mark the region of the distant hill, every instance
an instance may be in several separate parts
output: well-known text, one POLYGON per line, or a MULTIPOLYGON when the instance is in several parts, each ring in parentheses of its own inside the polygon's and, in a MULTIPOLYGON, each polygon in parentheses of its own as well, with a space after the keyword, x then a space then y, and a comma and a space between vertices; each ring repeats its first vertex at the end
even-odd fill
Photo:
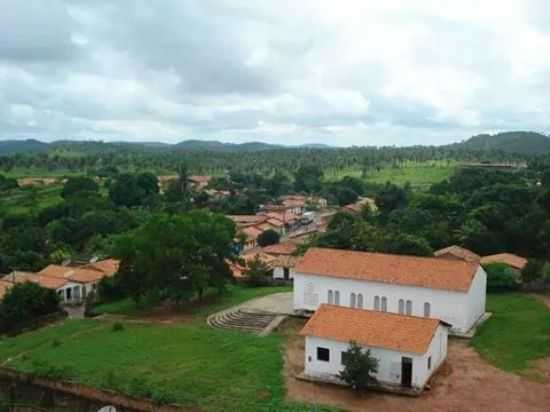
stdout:
POLYGON ((513 132, 505 132, 492 135, 488 134, 482 134, 474 136, 467 140, 456 144, 450 145, 450 147, 475 151, 484 151, 497 150, 509 153, 515 153, 529 155, 550 153, 550 137, 535 132, 517 131, 513 132))
POLYGON ((49 149, 49 145, 45 143, 35 140, 29 139, 31 140, 12 140, 0 141, 0 155, 7 154, 23 153, 34 152, 44 152, 49 149))

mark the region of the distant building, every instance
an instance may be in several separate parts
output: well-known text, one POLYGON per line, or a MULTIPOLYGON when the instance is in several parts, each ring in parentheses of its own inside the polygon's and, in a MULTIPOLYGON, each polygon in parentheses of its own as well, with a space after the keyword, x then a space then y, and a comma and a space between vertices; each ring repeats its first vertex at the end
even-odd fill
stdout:
POLYGON ((376 211, 377 207, 373 198, 363 197, 354 203, 346 205, 341 208, 341 211, 355 215, 360 215, 367 206, 371 211, 376 211))
POLYGON ((298 257, 294 255, 298 246, 297 242, 290 240, 277 244, 268 246, 263 248, 263 252, 274 257, 276 259, 272 262, 273 270, 273 278, 281 280, 291 280, 294 276, 294 269, 298 261, 298 257))
POLYGON ((480 263, 484 265, 494 263, 500 263, 505 264, 511 268, 515 270, 520 271, 525 267, 528 261, 524 258, 510 253, 501 253, 482 257, 480 263))
POLYGON ((469 250, 456 245, 454 245, 435 251, 433 255, 439 258, 463 260, 473 262, 480 262, 481 258, 480 256, 469 250))

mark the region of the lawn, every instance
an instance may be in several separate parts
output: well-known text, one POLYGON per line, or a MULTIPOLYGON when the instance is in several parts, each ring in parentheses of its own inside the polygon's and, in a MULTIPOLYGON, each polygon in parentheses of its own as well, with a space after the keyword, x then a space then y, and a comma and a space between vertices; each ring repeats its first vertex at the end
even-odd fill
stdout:
MULTIPOLYGON (((210 291, 205 298, 205 305, 195 305, 185 310, 196 315, 208 316, 210 314, 241 303, 251 299, 275 293, 292 291, 291 286, 279 286, 256 288, 243 286, 238 284, 227 286, 226 292, 220 296, 214 291, 210 291)), ((132 300, 128 298, 117 301, 101 304, 94 307, 94 312, 98 314, 111 314, 131 316, 138 316, 152 310, 152 305, 147 303, 138 305, 132 300)))
MULTIPOLYGON (((414 189, 426 189, 433 184, 449 178, 455 172, 456 163, 449 161, 412 162, 408 161, 394 167, 390 165, 383 167, 378 170, 374 169, 369 170, 364 180, 368 182, 382 184, 389 182, 402 186, 409 182, 414 189)), ((352 169, 334 170, 327 171, 325 178, 330 181, 339 180, 345 176, 362 177, 362 171, 357 168, 352 169)))
POLYGON ((550 356, 550 311, 544 304, 529 296, 517 293, 509 294, 488 294, 487 299, 487 311, 494 313, 491 319, 481 326, 472 342, 473 345, 484 358, 497 367, 512 372, 521 372, 530 367, 530 361, 550 356))
POLYGON ((51 185, 51 186, 31 188, 22 188, 11 190, 2 194, 0 201, 0 214, 24 214, 52 206, 62 201, 61 195, 62 185, 51 185))
POLYGON ((123 330, 115 331, 112 323, 96 320, 69 320, 55 326, 0 341, 0 362, 5 362, 5 366, 44 376, 66 378, 97 387, 116 390, 134 396, 151 398, 159 402, 175 402, 187 407, 197 407, 206 411, 301 411, 312 410, 308 406, 285 401, 282 352, 286 337, 278 332, 264 338, 246 333, 216 330, 205 325, 203 314, 235 304, 250 297, 269 293, 273 288, 260 290, 238 288, 211 308, 199 310, 196 322, 179 325, 168 325, 124 323, 123 330))

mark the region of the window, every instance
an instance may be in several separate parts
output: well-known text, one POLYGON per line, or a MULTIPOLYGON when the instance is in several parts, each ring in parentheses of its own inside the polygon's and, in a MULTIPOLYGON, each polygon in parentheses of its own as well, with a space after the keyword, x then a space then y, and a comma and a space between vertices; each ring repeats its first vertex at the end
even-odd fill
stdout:
POLYGON ((405 312, 405 303, 403 299, 399 299, 398 309, 398 313, 400 314, 404 314, 405 312))
POLYGON ((375 296, 374 301, 374 309, 376 310, 380 310, 380 298, 379 296, 375 296))
POLYGON ((387 297, 382 297, 381 302, 381 308, 382 312, 387 312, 387 297))
POLYGON ((427 366, 428 370, 431 370, 431 360, 432 360, 431 356, 430 356, 427 361, 427 366))
POLYGON ((362 309, 363 307, 363 295, 361 294, 357 294, 357 307, 362 309))
POLYGON ((430 317, 431 311, 430 303, 426 302, 424 304, 424 317, 430 317))
POLYGON ((356 306, 356 297, 355 293, 351 293, 350 298, 350 306, 351 308, 355 308, 356 306))
POLYGON ((408 300, 407 299, 406 306, 406 314, 408 315, 412 315, 412 301, 408 300))
POLYGON ((330 350, 327 348, 317 347, 317 360, 322 361, 329 362, 330 360, 330 350))
POLYGON ((334 303, 335 305, 339 305, 340 303, 340 296, 339 291, 335 291, 334 294, 334 303))
POLYGON ((333 304, 334 302, 333 292, 332 290, 328 290, 328 302, 329 304, 333 304))
POLYGON ((344 365, 345 365, 346 361, 348 357, 348 353, 346 352, 341 352, 341 364, 344 365))

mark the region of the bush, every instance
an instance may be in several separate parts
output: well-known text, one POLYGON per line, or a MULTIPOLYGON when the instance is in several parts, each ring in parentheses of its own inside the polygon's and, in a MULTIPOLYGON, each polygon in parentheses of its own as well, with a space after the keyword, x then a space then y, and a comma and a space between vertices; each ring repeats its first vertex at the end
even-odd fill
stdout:
POLYGON ((0 330, 4 332, 12 330, 25 323, 46 315, 60 311, 59 301, 59 297, 54 290, 46 289, 35 283, 27 282, 25 283, 17 284, 8 290, 0 304, 0 330))
POLYGON ((115 322, 112 327, 112 331, 115 332, 123 331, 125 328, 123 324, 119 322, 115 322))
POLYGON ((377 383, 376 378, 371 374, 376 374, 378 370, 378 360, 375 358, 370 356, 370 350, 363 350, 357 343, 352 341, 349 346, 348 350, 342 354, 343 358, 344 370, 339 373, 339 377, 348 384, 355 390, 364 390, 370 385, 377 383))
POLYGON ((271 229, 270 229, 263 232, 258 236, 257 241, 260 246, 263 247, 279 243, 280 239, 280 234, 275 231, 271 229))
POLYGON ((120 285, 119 279, 116 275, 112 277, 105 277, 99 282, 97 291, 101 302, 108 302, 118 300, 127 297, 123 289, 120 285))
POLYGON ((519 274, 512 269, 507 265, 503 263, 492 263, 484 266, 484 269, 487 273, 487 290, 493 292, 512 290, 518 289, 520 284, 519 274))
POLYGON ((248 268, 244 271, 244 275, 252 286, 263 286, 269 283, 271 279, 272 275, 272 269, 259 258, 259 256, 257 256, 248 264, 248 268))
POLYGON ((524 283, 530 283, 542 279, 543 275, 543 270, 544 262, 534 259, 529 259, 526 265, 523 269, 521 273, 521 278, 524 283))

